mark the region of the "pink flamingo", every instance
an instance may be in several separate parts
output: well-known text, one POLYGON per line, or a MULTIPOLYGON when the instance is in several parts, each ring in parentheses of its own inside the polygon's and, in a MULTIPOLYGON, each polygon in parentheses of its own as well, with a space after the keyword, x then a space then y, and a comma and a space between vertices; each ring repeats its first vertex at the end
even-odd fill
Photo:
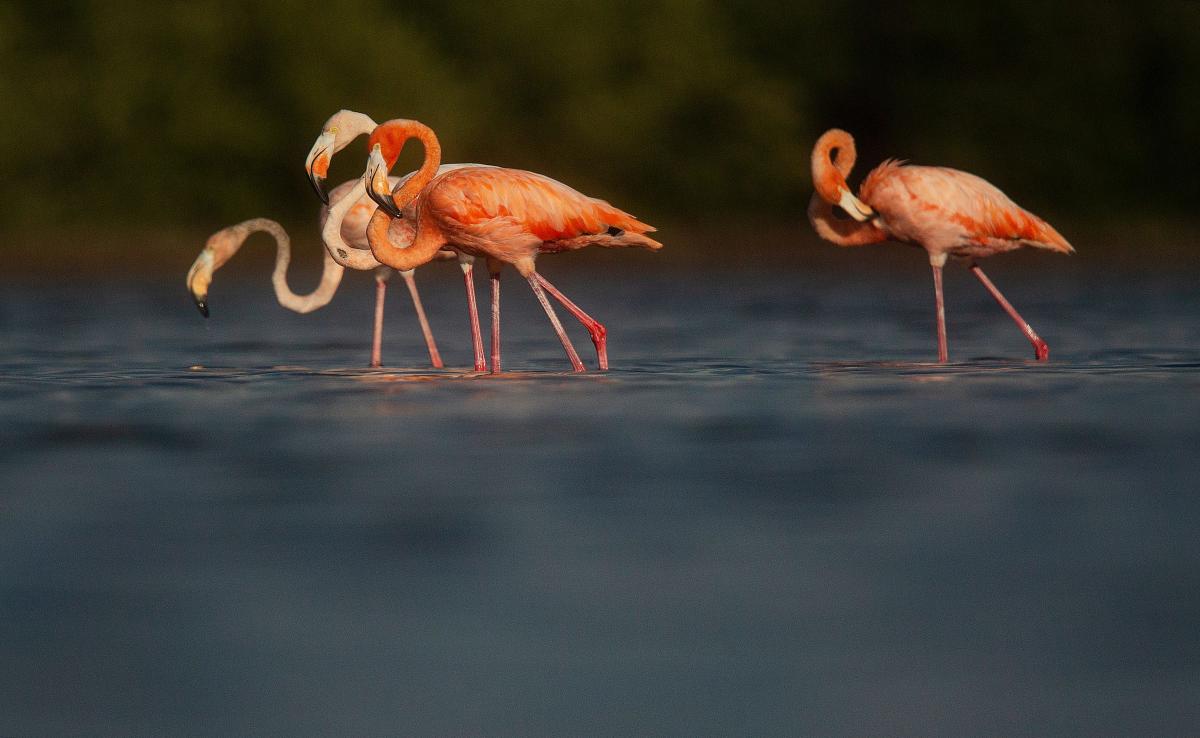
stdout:
POLYGON ((996 187, 975 175, 944 167, 912 166, 889 159, 867 174, 856 198, 846 181, 857 159, 854 138, 844 130, 830 129, 817 140, 810 160, 815 191, 807 211, 811 223, 821 237, 840 246, 857 246, 892 240, 919 246, 928 251, 935 287, 939 363, 948 361, 942 282, 942 269, 949 256, 963 261, 1031 342, 1038 360, 1048 359, 1049 347, 1019 314, 974 261, 979 258, 1028 246, 1069 254, 1075 249, 1048 223, 1018 206, 996 187))
MULTIPOLYGON (((344 182, 327 195, 322 188, 333 155, 347 146, 358 137, 371 132, 377 125, 369 116, 355 111, 340 110, 327 120, 306 159, 305 168, 311 185, 324 204, 321 213, 321 230, 326 249, 333 260, 343 267, 362 271, 373 270, 376 281, 376 292, 371 361, 371 367, 380 367, 386 284, 393 271, 379 263, 371 254, 365 236, 365 225, 376 207, 356 181, 344 182), (334 204, 342 203, 348 206, 335 210, 330 205, 331 199, 334 204)), ((399 273, 409 290, 433 367, 441 368, 443 363, 419 295, 413 270, 399 273)))
POLYGON ((608 369, 605 327, 578 307, 534 269, 538 253, 574 250, 587 246, 661 248, 662 244, 644 235, 656 229, 605 202, 584 195, 563 184, 534 172, 494 167, 470 166, 439 174, 441 147, 432 129, 413 120, 393 120, 380 126, 372 135, 371 155, 363 178, 369 181, 368 193, 381 206, 372 217, 367 230, 371 250, 381 262, 397 269, 411 269, 428 261, 447 246, 461 253, 487 257, 492 287, 492 372, 500 372, 499 273, 502 264, 511 264, 525 277, 551 322, 576 373, 585 369, 544 292, 548 291, 587 328, 595 346, 600 370, 608 369), (374 141, 390 137, 397 153, 410 138, 416 138, 424 147, 424 161, 418 172, 393 191, 387 179, 388 163, 374 141), (393 218, 415 221, 413 240, 398 244, 392 240, 389 224, 393 218))

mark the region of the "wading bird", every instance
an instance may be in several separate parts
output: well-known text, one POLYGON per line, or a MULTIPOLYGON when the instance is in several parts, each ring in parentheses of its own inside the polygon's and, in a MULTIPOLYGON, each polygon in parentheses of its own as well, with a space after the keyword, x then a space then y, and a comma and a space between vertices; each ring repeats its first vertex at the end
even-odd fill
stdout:
POLYGON ((1048 223, 1018 206, 996 187, 975 175, 949 168, 911 165, 889 159, 867 174, 856 198, 846 181, 856 161, 854 138, 843 130, 831 129, 820 137, 813 148, 811 163, 815 191, 808 208, 810 222, 821 237, 840 246, 857 246, 892 240, 919 246, 928 252, 934 279, 939 362, 948 362, 942 279, 942 269, 949 256, 963 261, 1031 342, 1038 360, 1047 360, 1049 348, 1006 299, 974 261, 979 258, 1028 246, 1069 254, 1075 249, 1048 223))
POLYGON ((656 229, 601 200, 588 197, 563 184, 533 172, 495 167, 470 166, 439 173, 441 147, 432 129, 413 120, 395 120, 381 125, 372 135, 370 156, 364 176, 370 195, 380 206, 367 225, 368 240, 377 260, 396 269, 410 269, 430 261, 443 247, 488 260, 492 289, 492 372, 500 372, 499 319, 499 271, 503 263, 511 264, 525 277, 546 313, 577 373, 585 369, 544 292, 548 291, 587 328, 595 346, 600 370, 608 369, 605 327, 579 308, 534 269, 537 254, 579 249, 587 246, 661 248, 662 244, 644 235, 656 229), (416 138, 424 147, 424 161, 419 171, 393 190, 390 186, 379 140, 388 137, 397 153, 409 139, 416 138), (415 232, 411 242, 393 242, 389 223, 400 218, 414 221, 415 232))
MULTIPOLYGON (((381 367, 382 335, 386 284, 394 271, 379 263, 371 254, 365 236, 365 225, 376 207, 355 181, 343 183, 327 195, 322 186, 333 156, 361 135, 369 134, 377 125, 370 117, 355 111, 341 110, 329 118, 306 158, 305 167, 311 185, 324 205, 321 211, 321 230, 329 256, 342 267, 363 271, 373 270, 376 282, 376 301, 374 315, 371 367, 381 367), (336 204, 350 197, 336 215, 331 214, 330 201, 336 204), (333 240, 327 234, 335 234, 333 240)), ((409 270, 400 273, 411 296, 433 367, 441 368, 443 364, 417 289, 414 273, 409 270)))

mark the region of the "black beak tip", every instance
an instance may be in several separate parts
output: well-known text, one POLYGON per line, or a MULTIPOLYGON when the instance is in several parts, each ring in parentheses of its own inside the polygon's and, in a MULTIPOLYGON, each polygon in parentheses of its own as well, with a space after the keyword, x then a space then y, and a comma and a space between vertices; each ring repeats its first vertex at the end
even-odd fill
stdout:
POLYGON ((329 200, 328 196, 324 191, 321 185, 321 180, 314 176, 310 176, 309 181, 312 188, 324 205, 329 206, 329 200))
POLYGON ((197 308, 204 318, 209 318, 209 310, 206 299, 200 298, 196 298, 195 303, 197 308))

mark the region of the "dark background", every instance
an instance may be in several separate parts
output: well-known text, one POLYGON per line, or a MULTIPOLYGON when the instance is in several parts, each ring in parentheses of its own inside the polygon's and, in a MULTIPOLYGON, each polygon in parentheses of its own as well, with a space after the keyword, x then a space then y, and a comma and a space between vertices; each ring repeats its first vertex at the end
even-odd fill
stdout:
MULTIPOLYGON (((761 243, 773 248, 812 238, 802 215, 810 190, 807 156, 814 138, 827 127, 845 127, 859 138, 860 163, 855 180, 888 155, 966 169, 990 179, 1023 205, 1054 222, 1085 255, 1129 249, 1131 241, 1160 261, 1194 255, 1182 228, 1200 194, 1195 172, 1200 156, 1200 4, 1186 2, 919 4, 685 0, 645 3, 634 0, 458 3, 339 0, 300 4, 207 1, 162 3, 32 2, 0 4, 0 251, 4 272, 169 271, 186 267, 205 234, 246 217, 268 216, 315 243, 314 200, 302 173, 302 161, 327 116, 343 107, 377 118, 416 117, 439 131, 447 161, 476 161, 538 170, 622 206, 660 227, 675 259, 710 253, 736 233, 739 247, 721 252, 724 259, 754 258, 761 243)), ((334 162, 333 181, 359 175, 366 150, 360 140, 334 162)))

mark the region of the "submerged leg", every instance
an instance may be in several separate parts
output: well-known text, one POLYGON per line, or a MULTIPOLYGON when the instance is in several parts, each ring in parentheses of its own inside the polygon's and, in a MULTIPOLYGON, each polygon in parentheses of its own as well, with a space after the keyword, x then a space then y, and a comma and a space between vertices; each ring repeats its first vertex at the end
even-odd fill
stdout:
POLYGON ((945 320, 945 311, 943 294, 942 265, 932 265, 936 300, 936 313, 939 363, 948 363, 948 350, 945 320))
POLYGON ((436 368, 442 368, 443 364, 416 286, 414 272, 411 270, 400 272, 408 288, 426 343, 432 366, 436 368))
POLYGON ((546 313, 553 327, 561 341, 575 372, 584 372, 585 368, 542 288, 541 280, 536 272, 532 272, 527 276, 527 280, 546 313))
POLYGON ((594 319, 581 309, 538 273, 534 272, 533 276, 537 278, 540 284, 586 327, 596 348, 599 370, 608 370, 608 363, 606 339, 607 331, 606 327, 594 319))
POLYGON ((463 271, 469 311, 474 357, 474 370, 482 372, 488 368, 485 360, 473 277, 473 265, 469 262, 459 262, 463 271))
POLYGON ((491 347, 491 373, 496 374, 501 373, 500 332, 500 272, 491 272, 492 306, 491 312, 492 324, 491 347))
POLYGON ((1007 300, 977 265, 971 265, 971 271, 976 276, 1006 313, 1011 317, 1034 347, 1036 360, 1047 361, 1049 351, 1048 346, 1007 300))
POLYGON ((386 277, 382 278, 376 277, 376 303, 375 307, 372 348, 370 364, 371 368, 381 368, 381 351, 385 297, 386 291, 386 277))

